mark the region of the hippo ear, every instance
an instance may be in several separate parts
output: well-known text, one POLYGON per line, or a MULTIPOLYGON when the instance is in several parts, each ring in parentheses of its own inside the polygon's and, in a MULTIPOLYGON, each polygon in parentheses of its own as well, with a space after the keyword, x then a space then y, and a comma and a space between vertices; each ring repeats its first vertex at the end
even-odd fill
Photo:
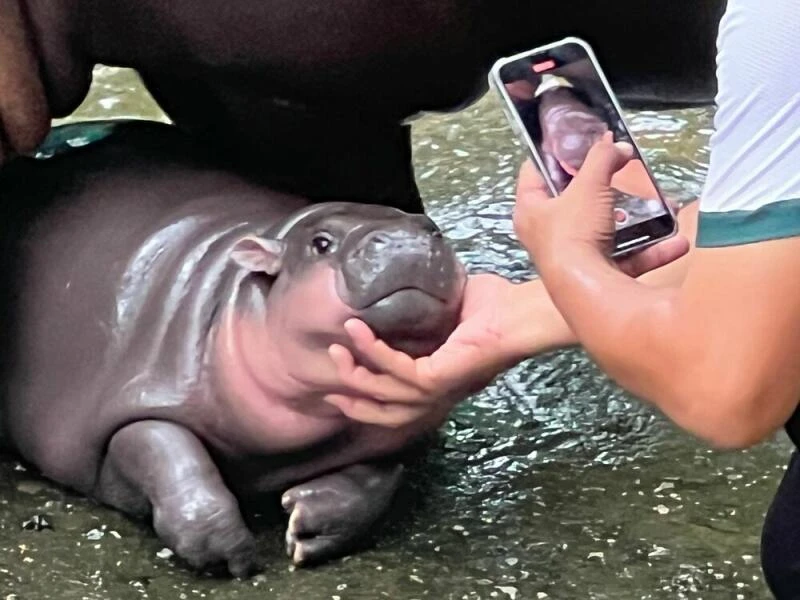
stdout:
POLYGON ((237 242, 231 252, 231 259, 243 268, 253 272, 262 272, 272 275, 277 275, 282 267, 282 261, 285 250, 285 244, 281 241, 253 236, 246 236, 237 242))

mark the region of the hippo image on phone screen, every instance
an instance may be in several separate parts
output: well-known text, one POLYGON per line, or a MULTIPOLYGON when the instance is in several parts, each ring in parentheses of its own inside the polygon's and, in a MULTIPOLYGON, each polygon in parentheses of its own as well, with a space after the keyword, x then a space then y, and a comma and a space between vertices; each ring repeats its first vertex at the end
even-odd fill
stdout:
POLYGON ((178 556, 197 569, 224 567, 241 577, 258 568, 256 547, 241 508, 278 494, 287 513, 286 550, 296 565, 316 563, 353 551, 386 512, 403 476, 403 452, 437 431, 449 409, 412 428, 387 429, 353 423, 321 398, 336 390, 335 369, 326 352, 331 343, 349 344, 342 324, 353 315, 365 320, 387 342, 414 355, 428 354, 442 343, 457 324, 465 279, 464 269, 436 226, 426 216, 381 206, 344 202, 310 204, 301 198, 276 193, 216 167, 172 126, 140 122, 114 126, 105 138, 45 159, 16 159, 0 172, 0 195, 3 199, 2 242, 3 424, 10 446, 46 477, 136 517, 151 519, 155 532, 178 556))

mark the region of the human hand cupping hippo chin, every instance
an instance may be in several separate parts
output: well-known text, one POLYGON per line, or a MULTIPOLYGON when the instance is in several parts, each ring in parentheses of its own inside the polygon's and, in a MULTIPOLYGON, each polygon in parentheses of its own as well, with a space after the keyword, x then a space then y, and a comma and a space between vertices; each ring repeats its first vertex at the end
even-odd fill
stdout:
POLYGON ((520 169, 514 215, 515 232, 536 266, 541 279, 517 285, 495 275, 473 275, 467 282, 460 323, 444 344, 429 356, 414 359, 382 342, 361 320, 351 320, 345 325, 356 350, 376 371, 357 363, 350 351, 341 345, 332 345, 329 351, 344 385, 351 391, 346 394, 331 395, 325 398, 352 419, 392 427, 399 427, 426 417, 432 410, 441 410, 441 404, 462 400, 469 391, 482 388, 501 372, 528 357, 574 343, 574 337, 567 323, 550 300, 548 292, 558 285, 560 271, 580 272, 594 261, 610 262, 629 277, 635 277, 676 260, 689 250, 688 239, 678 235, 623 260, 614 263, 610 257, 615 228, 613 216, 614 198, 610 186, 612 177, 627 165, 633 155, 630 144, 613 142, 610 132, 592 146, 581 170, 559 198, 550 198, 545 184, 529 160, 520 169))

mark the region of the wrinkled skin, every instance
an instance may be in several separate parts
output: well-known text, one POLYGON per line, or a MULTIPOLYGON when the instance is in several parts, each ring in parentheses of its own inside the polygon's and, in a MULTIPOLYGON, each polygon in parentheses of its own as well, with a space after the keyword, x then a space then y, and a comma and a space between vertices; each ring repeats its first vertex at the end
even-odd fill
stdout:
MULTIPOLYGON (((15 60, 0 61, 0 82, 5 95, 17 94, 16 106, 42 106, 37 85, 20 85, 35 73, 31 60, 19 60, 27 39, 39 64, 50 117, 65 116, 77 107, 88 91, 92 66, 99 62, 138 69, 155 99, 181 128, 210 143, 242 168, 250 168, 274 188, 316 199, 345 199, 392 205, 412 212, 422 209, 414 180, 408 128, 401 123, 422 111, 451 111, 465 106, 485 93, 487 72, 494 59, 569 35, 581 36, 594 45, 616 91, 630 105, 711 103, 715 90, 715 36, 725 0, 679 0, 596 2, 576 0, 555 3, 536 0, 477 0, 470 2, 423 0, 375 4, 374 0, 339 0, 332 2, 285 0, 234 0, 222 4, 205 0, 5 0, 5 4, 23 6, 25 18, 3 20, 0 48, 15 60)), ((30 137, 15 135, 16 149, 30 149, 30 137)), ((33 119, 39 126, 28 129, 39 134, 45 121, 33 119)))
POLYGON ((240 503, 263 505, 268 495, 279 493, 289 516, 287 551, 297 565, 327 560, 357 547, 386 511, 402 478, 404 453, 433 433, 446 417, 444 411, 415 426, 390 430, 353 423, 321 397, 338 390, 335 369, 326 351, 331 343, 348 344, 342 323, 354 315, 366 321, 394 345, 416 355, 429 353, 441 344, 456 325, 465 281, 464 269, 429 218, 375 205, 309 202, 269 190, 216 167, 171 126, 139 123, 119 127, 110 137, 42 161, 16 160, 0 173, 0 191, 7 213, 2 221, 3 360, 5 429, 12 446, 44 475, 135 516, 150 517, 155 531, 179 556, 198 569, 223 565, 234 575, 246 575, 258 566, 252 533, 247 528, 240 503))

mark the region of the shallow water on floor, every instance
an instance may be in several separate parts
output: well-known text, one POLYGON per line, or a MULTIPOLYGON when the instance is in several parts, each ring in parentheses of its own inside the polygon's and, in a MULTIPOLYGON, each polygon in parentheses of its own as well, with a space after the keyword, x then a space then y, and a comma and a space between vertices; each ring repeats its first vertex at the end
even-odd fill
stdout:
MULTIPOLYGON (((316 569, 292 570, 282 550, 282 525, 269 528, 260 541, 268 565, 263 574, 245 582, 196 576, 175 563, 147 527, 50 485, 19 467, 13 457, 0 462, 0 598, 48 599, 216 598, 220 599, 293 598, 344 600, 354 598, 439 599, 735 599, 768 598, 758 562, 759 533, 764 513, 789 456, 790 446, 783 437, 748 452, 712 453, 609 382, 582 352, 573 350, 539 357, 516 367, 454 412, 439 446, 418 469, 409 485, 416 503, 410 513, 389 527, 375 548, 316 569), (36 531, 33 516, 44 516, 52 527, 36 531)), ((493 96, 457 114, 427 117, 415 124, 415 161, 419 183, 431 215, 441 225, 471 270, 496 272, 519 281, 534 276, 526 256, 514 240, 510 219, 515 175, 522 155, 493 96)), ((706 109, 630 113, 631 124, 665 190, 683 202, 699 195, 707 161, 712 114, 706 109)), ((74 119, 132 116, 164 119, 128 71, 99 68, 92 93, 74 119)))

